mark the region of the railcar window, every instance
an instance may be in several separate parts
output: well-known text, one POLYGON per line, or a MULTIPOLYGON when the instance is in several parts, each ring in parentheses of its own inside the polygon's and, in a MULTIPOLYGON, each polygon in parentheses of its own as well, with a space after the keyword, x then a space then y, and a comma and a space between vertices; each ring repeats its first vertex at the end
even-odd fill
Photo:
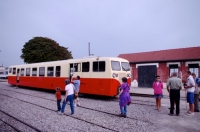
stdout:
POLYGON ((56 77, 60 77, 61 66, 60 68, 60 66, 56 66, 56 74, 55 72, 56 76, 56 77))
POLYGON ((9 68, 9 73, 12 73, 12 68, 9 68))
POLYGON ((111 61, 112 70, 116 71, 120 71, 121 70, 120 63, 119 61, 111 61))
POLYGON ((70 69, 73 68, 74 68, 74 72, 80 72, 81 70, 81 64, 79 63, 72 63, 74 64, 70 64, 70 69))
POLYGON ((130 67, 128 62, 122 62, 121 64, 123 72, 124 71, 130 71, 130 67))
POLYGON ((89 72, 89 67, 90 63, 88 62, 83 62, 82 65, 82 72, 89 72))
POLYGON ((105 64, 106 66, 105 61, 96 61, 98 62, 93 62, 93 72, 104 72, 105 70, 105 64))
POLYGON ((39 70, 39 76, 45 76, 45 67, 40 67, 39 70))
POLYGON ((26 68, 26 76, 30 76, 30 68, 26 68))
POLYGON ((16 74, 16 68, 13 68, 13 74, 16 74))
POLYGON ((22 68, 20 74, 20 76, 24 76, 24 68, 22 68))
POLYGON ((37 68, 32 68, 32 76, 37 76, 37 68))
POLYGON ((47 76, 54 76, 54 67, 48 67, 47 70, 47 76))

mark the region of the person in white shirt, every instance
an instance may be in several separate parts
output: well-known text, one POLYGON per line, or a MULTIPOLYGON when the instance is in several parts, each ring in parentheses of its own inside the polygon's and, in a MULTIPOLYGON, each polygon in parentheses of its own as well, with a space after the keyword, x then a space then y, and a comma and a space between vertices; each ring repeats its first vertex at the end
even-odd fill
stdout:
POLYGON ((66 86, 65 85, 65 90, 66 92, 65 97, 63 101, 61 112, 61 114, 63 114, 65 109, 65 107, 68 101, 70 102, 71 114, 72 116, 74 113, 74 85, 70 83, 70 80, 65 80, 66 86))
POLYGON ((184 87, 186 88, 187 92, 187 101, 189 104, 189 112, 188 110, 187 115, 193 115, 194 113, 194 96, 195 86, 195 82, 193 78, 193 76, 192 76, 190 71, 188 71, 187 73, 187 77, 188 76, 186 85, 184 87))

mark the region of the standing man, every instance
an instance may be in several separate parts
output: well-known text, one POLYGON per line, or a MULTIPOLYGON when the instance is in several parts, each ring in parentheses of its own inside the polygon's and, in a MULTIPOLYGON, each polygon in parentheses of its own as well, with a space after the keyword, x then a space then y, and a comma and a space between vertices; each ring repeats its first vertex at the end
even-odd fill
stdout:
POLYGON ((195 86, 194 97, 194 112, 199 112, 199 94, 198 85, 195 80, 196 80, 196 74, 194 73, 192 73, 193 78, 195 82, 195 86))
POLYGON ((194 95, 195 87, 195 83, 190 71, 187 72, 187 78, 188 76, 187 81, 187 82, 185 86, 184 87, 186 88, 187 92, 187 101, 189 104, 189 111, 187 111, 187 115, 190 116, 188 115, 193 115, 194 113, 194 95))
POLYGON ((182 88, 182 83, 181 79, 177 77, 177 73, 175 71, 173 74, 172 72, 171 78, 168 79, 167 84, 167 89, 169 93, 170 91, 170 111, 169 115, 174 115, 174 101, 176 104, 176 115, 179 116, 180 111, 179 107, 180 103, 180 91, 182 88))

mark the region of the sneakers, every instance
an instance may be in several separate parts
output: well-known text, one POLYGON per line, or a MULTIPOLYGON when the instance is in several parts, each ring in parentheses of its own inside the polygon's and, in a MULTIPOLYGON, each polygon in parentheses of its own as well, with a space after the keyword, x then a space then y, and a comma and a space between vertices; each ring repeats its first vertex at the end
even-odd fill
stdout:
POLYGON ((78 105, 74 104, 74 108, 75 107, 78 105))
POLYGON ((187 114, 188 116, 193 115, 194 115, 194 112, 188 111, 187 114))
POLYGON ((80 106, 80 103, 78 101, 77 106, 80 106))
POLYGON ((58 114, 63 115, 64 115, 64 112, 63 114, 60 110, 58 113, 58 114))

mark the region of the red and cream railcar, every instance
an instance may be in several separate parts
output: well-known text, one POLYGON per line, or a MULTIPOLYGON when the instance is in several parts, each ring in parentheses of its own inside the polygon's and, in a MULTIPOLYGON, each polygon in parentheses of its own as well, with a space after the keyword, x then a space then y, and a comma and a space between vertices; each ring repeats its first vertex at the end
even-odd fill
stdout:
POLYGON ((50 89, 54 89, 59 86, 63 91, 65 86, 64 80, 70 78, 70 75, 74 75, 72 77, 73 80, 78 74, 81 78, 80 93, 87 94, 101 95, 110 96, 114 96, 117 94, 119 86, 121 85, 121 77, 128 77, 128 82, 130 85, 130 80, 131 74, 128 61, 124 59, 120 58, 108 57, 87 57, 89 58, 77 59, 73 59, 58 61, 38 63, 19 65, 9 67, 8 79, 8 83, 12 85, 32 87, 37 88, 50 89))

